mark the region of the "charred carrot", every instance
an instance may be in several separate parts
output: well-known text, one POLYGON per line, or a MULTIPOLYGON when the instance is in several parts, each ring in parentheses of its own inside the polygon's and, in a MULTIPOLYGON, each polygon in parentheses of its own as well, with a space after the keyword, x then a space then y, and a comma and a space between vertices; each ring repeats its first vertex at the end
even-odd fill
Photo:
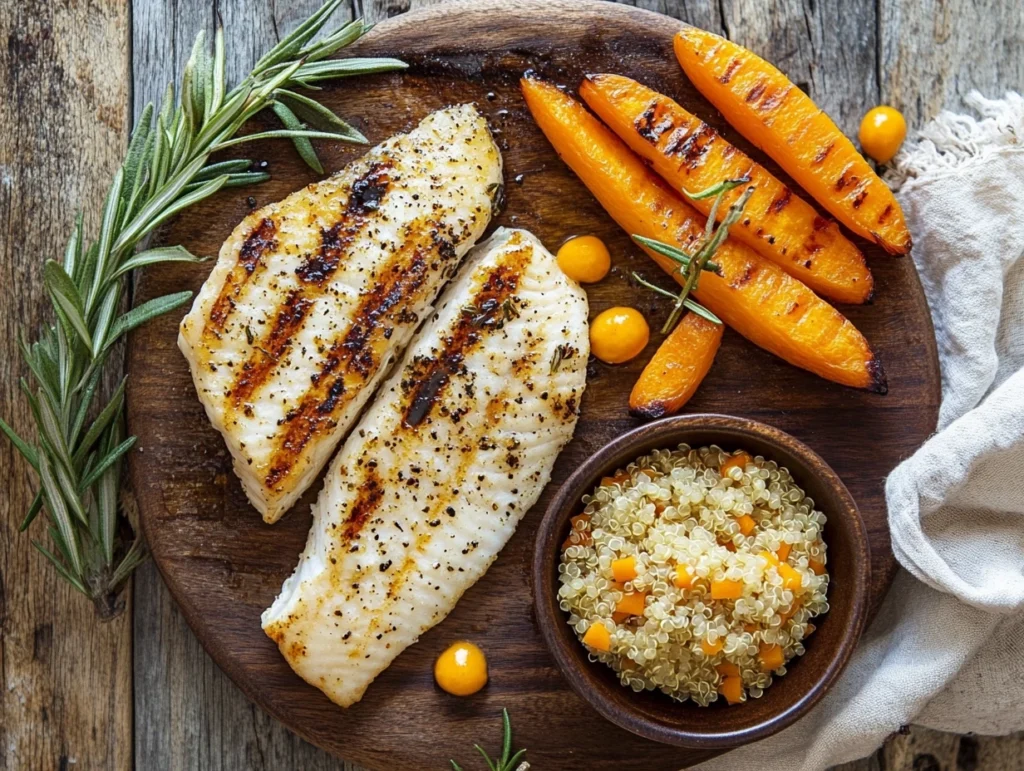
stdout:
MULTIPOLYGON (((695 296, 705 306, 749 340, 793 364, 841 384, 884 393, 886 376, 866 341, 853 324, 799 281, 746 247, 728 238, 714 256, 722 274, 704 273, 695 296)), ((578 102, 547 82, 525 78, 520 85, 534 118, 561 157, 591 191, 606 210, 627 232, 655 239, 689 251, 703 238, 704 219, 678 196, 596 118, 578 102)), ((647 252, 664 269, 678 279, 677 264, 666 257, 647 252)))
POLYGON ((637 417, 656 418, 674 414, 691 398, 708 372, 721 343, 723 327, 689 312, 663 342, 634 385, 629 401, 630 413, 637 417))
MULTIPOLYGON (((860 250, 841 233, 836 222, 820 216, 814 208, 761 166, 719 135, 716 131, 668 97, 623 76, 602 74, 586 76, 579 93, 596 114, 628 145, 651 164, 653 169, 675 190, 699 191, 728 178, 748 177, 755 190, 744 210, 744 217, 729 231, 731 235, 823 295, 843 303, 864 304, 872 295, 873 281, 860 250)), ((718 211, 720 221, 730 205, 742 193, 740 188, 728 193, 718 211)), ((712 207, 711 198, 690 202, 707 217, 712 207)))
POLYGON ((850 141, 820 108, 777 69, 747 49, 711 33, 688 26, 676 34, 674 43, 676 56, 690 80, 737 130, 771 157, 818 202, 855 233, 877 243, 892 254, 905 254, 911 249, 911 238, 900 207, 892 193, 850 141))

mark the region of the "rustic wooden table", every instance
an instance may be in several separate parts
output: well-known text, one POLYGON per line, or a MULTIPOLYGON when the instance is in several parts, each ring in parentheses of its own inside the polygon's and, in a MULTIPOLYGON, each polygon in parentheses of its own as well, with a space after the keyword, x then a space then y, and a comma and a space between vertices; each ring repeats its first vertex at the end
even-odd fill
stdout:
MULTIPOLYGON (((95 622, 91 608, 63 584, 16 529, 32 497, 33 476, 7 443, 0 445, 0 476, 6 483, 0 528, 0 769, 274 769, 356 769, 301 741, 249 703, 202 651, 151 565, 141 568, 126 598, 126 613, 108 625, 95 622)), ((16 383, 23 370, 15 339, 19 329, 40 324, 49 310, 41 295, 43 259, 60 254, 76 209, 84 208, 88 222, 95 224, 103 193, 123 153, 133 116, 181 70, 196 32, 224 21, 229 50, 228 78, 244 73, 259 54, 319 5, 319 0, 175 0, 64 0, 1 0, 0 5, 0 73, 4 74, 0 131, 0 285, 9 287, 0 307, 0 406, 17 430, 27 430, 31 422, 16 383)), ((991 96, 1007 89, 1024 90, 1024 7, 1019 0, 637 0, 633 3, 727 35, 774 61, 854 135, 860 114, 877 102, 896 105, 916 127, 945 107, 956 108, 974 87, 991 96)), ((996 738, 963 737, 913 728, 894 736, 876 756, 840 767, 845 771, 957 769, 961 771, 1024 769, 1024 736, 996 738)), ((344 13, 378 20, 437 0, 353 0, 344 13)))

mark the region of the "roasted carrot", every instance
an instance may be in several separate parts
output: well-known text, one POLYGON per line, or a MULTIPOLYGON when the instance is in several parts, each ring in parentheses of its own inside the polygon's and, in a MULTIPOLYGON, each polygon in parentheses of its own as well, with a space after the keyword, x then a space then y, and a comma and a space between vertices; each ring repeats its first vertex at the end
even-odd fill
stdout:
POLYGON ((629 399, 630 413, 636 417, 657 418, 675 413, 691 398, 709 370, 721 343, 723 328, 693 313, 688 313, 662 343, 634 386, 629 399))
MULTIPOLYGON (((793 364, 844 385, 885 392, 885 374, 865 339, 846 318, 801 283, 745 246, 728 238, 714 255, 722 274, 704 272, 695 295, 700 302, 746 338, 793 364)), ((630 234, 638 234, 688 250, 703 238, 704 219, 679 197, 613 134, 579 103, 552 85, 536 79, 524 79, 521 85, 528 105, 536 121, 564 161, 576 173, 613 218, 630 234)), ((648 252, 661 267, 680 280, 676 264, 667 258, 648 252)))
MULTIPOLYGON (((774 176, 673 100, 628 78, 618 75, 598 74, 585 77, 579 93, 599 117, 637 153, 650 162, 654 170, 675 190, 701 191, 725 179, 748 176, 755 189, 744 210, 744 217, 731 229, 729 234, 821 294, 840 302, 858 304, 870 299, 873 289, 872 276, 859 249, 841 233, 836 223, 819 215, 815 209, 774 176)), ((742 187, 729 191, 718 210, 718 220, 723 219, 730 205, 742 194, 742 187)), ((691 202, 704 216, 709 216, 713 201, 709 198, 691 202)))
POLYGON ((911 249, 911 238, 900 207, 892 193, 850 141, 820 108, 776 68, 745 48, 706 31, 688 27, 677 33, 674 43, 677 58, 690 80, 739 132, 771 157, 818 202, 855 233, 879 244, 892 254, 905 254, 911 249))

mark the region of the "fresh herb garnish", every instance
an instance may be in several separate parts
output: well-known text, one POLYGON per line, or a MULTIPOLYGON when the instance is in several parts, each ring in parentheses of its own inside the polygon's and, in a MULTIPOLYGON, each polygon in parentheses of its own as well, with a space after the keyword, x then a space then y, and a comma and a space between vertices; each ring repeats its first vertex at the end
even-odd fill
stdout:
POLYGON ((719 207, 726 193, 749 182, 749 177, 725 180, 702 191, 692 194, 683 189, 684 195, 693 200, 715 198, 707 220, 704 236, 695 252, 691 254, 670 245, 634 234, 632 238, 638 243, 678 264, 674 272, 684 276, 682 289, 678 294, 667 291, 645 280, 636 272, 631 275, 640 284, 675 301, 673 309, 661 330, 664 335, 670 332, 679 320, 685 308, 714 323, 721 324, 721 320, 709 310, 690 298, 690 294, 697 289, 700 275, 706 270, 718 273, 721 267, 710 260, 728 234, 729 228, 739 219, 747 202, 754 191, 754 186, 748 187, 730 207, 721 224, 715 227, 719 207))
POLYGON ((520 316, 520 312, 515 306, 513 302, 513 298, 509 297, 504 300, 501 306, 503 315, 505 320, 509 321, 520 316))
MULTIPOLYGON (((512 754, 512 733, 509 715, 506 708, 502 711, 503 727, 503 735, 502 752, 499 758, 492 760, 484 749, 478 745, 473 745, 483 758, 489 771, 528 771, 529 763, 521 760, 527 751, 523 748, 512 754)), ((463 771, 462 767, 455 761, 450 760, 453 771, 463 771)))
POLYGON ((120 504, 121 461, 136 440, 123 434, 124 379, 99 411, 93 407, 113 345, 132 329, 191 300, 190 291, 153 299, 119 315, 127 274, 136 268, 169 261, 200 262, 180 245, 144 249, 152 233, 174 216, 223 188, 265 181, 270 176, 245 159, 209 163, 212 153, 252 140, 279 137, 291 139, 304 161, 319 172, 323 170, 310 142, 312 138, 364 143, 364 136, 322 104, 294 90, 317 89, 316 82, 406 67, 398 59, 327 59, 371 29, 357 19, 314 41, 342 0, 331 0, 265 54, 241 83, 229 90, 225 83, 225 54, 223 30, 217 30, 211 56, 202 33, 197 38, 177 92, 169 83, 158 113, 148 104, 134 129, 124 162, 106 195, 98 238, 88 244, 79 214, 61 263, 51 259, 44 267, 44 285, 54 307, 56 323, 43 327, 36 342, 22 342, 22 351, 34 382, 20 381, 37 423, 35 442, 22 439, 1 419, 0 428, 38 473, 42 484, 22 522, 24 531, 45 507, 51 546, 31 542, 72 586, 94 601, 98 612, 107 619, 121 612, 120 591, 135 567, 144 559, 144 544, 120 504), (238 136, 238 132, 253 116, 270 107, 285 128, 238 136))
POLYGON ((575 355, 575 348, 568 344, 562 344, 558 345, 555 349, 552 356, 550 364, 550 374, 555 374, 559 369, 564 360, 571 358, 575 355))

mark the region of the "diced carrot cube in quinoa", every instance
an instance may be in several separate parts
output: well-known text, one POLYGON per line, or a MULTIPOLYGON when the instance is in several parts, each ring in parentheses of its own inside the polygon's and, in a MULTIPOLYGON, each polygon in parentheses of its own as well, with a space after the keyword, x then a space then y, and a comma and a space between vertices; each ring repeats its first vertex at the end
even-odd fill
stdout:
POLYGON ((612 476, 606 476, 601 479, 600 486, 607 486, 624 483, 630 479, 630 472, 623 470, 612 476))
POLYGON ((643 615, 644 607, 647 594, 643 592, 626 593, 617 603, 615 609, 616 613, 623 613, 638 616, 643 615))
POLYGON ((780 561, 785 562, 788 558, 791 551, 792 545, 788 543, 783 542, 778 549, 776 553, 780 561))
POLYGON ((745 536, 749 536, 756 527, 756 522, 752 516, 745 514, 735 518, 740 527, 741 533, 745 536))
POLYGON ((629 556, 624 558, 613 560, 611 565, 613 576, 616 581, 624 583, 632 580, 637 577, 635 557, 629 556))
POLYGON ((711 597, 715 600, 725 600, 738 599, 742 594, 743 582, 736 580, 719 580, 711 582, 711 597))
POLYGON ((719 470, 722 477, 727 476, 732 468, 738 468, 743 472, 747 464, 753 463, 753 458, 747 452, 741 452, 732 456, 722 463, 719 470))
POLYGON ((778 567, 780 561, 776 554, 774 554, 766 550, 763 550, 757 555, 763 558, 768 562, 769 566, 773 566, 778 567))
POLYGON ((701 647, 705 654, 709 656, 713 656, 719 653, 724 648, 724 642, 719 638, 714 644, 705 639, 701 643, 701 647))
POLYGON ((610 651, 611 638, 610 634, 604 625, 598 621, 590 625, 582 640, 587 645, 592 648, 605 652, 610 651))
POLYGON ((682 565, 676 565, 674 574, 673 583, 677 588, 684 589, 689 589, 693 587, 695 575, 688 566, 682 565))
POLYGON ((621 624, 629 618, 630 618, 630 614, 622 612, 612 612, 612 621, 617 624, 621 624))
POLYGON ((809 559, 809 566, 812 572, 816 575, 823 575, 825 572, 825 567, 824 563, 814 559, 809 559))
POLYGON ((737 704, 743 702, 743 686, 741 677, 737 676, 726 676, 719 687, 719 691, 729 704, 737 704))
POLYGON ((802 585, 802 575, 800 571, 785 563, 781 563, 777 569, 783 580, 783 587, 795 592, 800 590, 802 585))
POLYGON ((753 634, 758 631, 758 626, 752 623, 744 624, 744 631, 749 632, 747 633, 753 634))
POLYGON ((787 622, 799 609, 801 606, 801 602, 799 599, 795 599, 792 604, 789 610, 780 613, 779 615, 783 624, 787 622))
POLYGON ((715 666, 716 671, 723 677, 740 677, 740 670, 738 665, 728 661, 724 661, 715 666))
POLYGON ((805 629, 804 636, 805 638, 811 635, 815 630, 816 632, 816 627, 812 624, 807 624, 805 629))
POLYGON ((593 543, 591 534, 589 529, 590 517, 586 514, 581 514, 570 518, 570 533, 562 545, 562 551, 573 545, 589 546, 593 543), (575 535, 575 543, 573 538, 575 535))
POLYGON ((783 651, 780 645, 776 644, 761 644, 759 652, 759 657, 762 667, 766 671, 773 671, 778 669, 784 665, 785 661, 783 651))

